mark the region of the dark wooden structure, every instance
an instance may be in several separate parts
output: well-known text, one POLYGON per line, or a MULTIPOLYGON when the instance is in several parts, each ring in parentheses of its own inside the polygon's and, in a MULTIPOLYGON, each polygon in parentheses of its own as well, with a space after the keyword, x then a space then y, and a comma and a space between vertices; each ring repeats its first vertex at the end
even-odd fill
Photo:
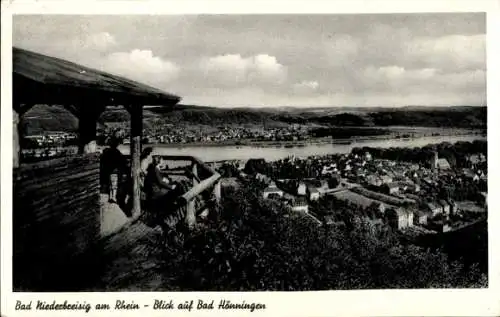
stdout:
POLYGON ((14 208, 13 217, 14 228, 13 233, 14 246, 13 251, 13 271, 15 290, 38 290, 41 285, 47 285, 47 281, 57 280, 57 275, 68 267, 72 267, 71 260, 83 255, 95 242, 100 233, 99 192, 99 154, 82 154, 74 156, 29 164, 23 164, 15 170, 13 182, 13 204, 14 208))
POLYGON ((144 105, 172 106, 181 101, 179 97, 125 78, 113 75, 92 69, 67 61, 17 48, 13 48, 13 164, 14 168, 19 167, 20 150, 19 139, 19 117, 36 104, 62 105, 75 115, 79 120, 79 154, 96 152, 96 132, 97 120, 107 106, 123 105, 131 113, 131 152, 132 160, 131 169, 135 193, 133 209, 135 214, 140 213, 139 186, 138 174, 141 145, 143 110, 144 105))
MULTIPOLYGON (((123 105, 131 113, 131 174, 133 182, 133 219, 141 214, 139 179, 139 171, 142 133, 143 105, 157 105, 171 107, 180 101, 179 97, 128 79, 95 70, 67 61, 13 47, 13 181, 14 197, 13 201, 14 239, 14 275, 18 277, 29 273, 31 284, 15 283, 15 290, 44 290, 42 282, 38 283, 36 279, 50 280, 49 267, 52 272, 71 271, 68 266, 71 258, 85 251, 87 247, 99 238, 99 157, 96 146, 96 127, 98 118, 107 106, 123 105), (23 164, 20 160, 20 144, 19 125, 20 117, 35 104, 62 105, 79 119, 79 154, 73 157, 52 160, 34 164, 23 164)), ((188 208, 196 196, 213 188, 217 197, 219 175, 198 159, 191 157, 174 157, 170 159, 185 159, 192 162, 194 176, 198 170, 204 170, 203 178, 196 177, 194 186, 183 197, 186 210, 185 220, 190 224, 196 222, 193 218, 194 208, 188 208)))

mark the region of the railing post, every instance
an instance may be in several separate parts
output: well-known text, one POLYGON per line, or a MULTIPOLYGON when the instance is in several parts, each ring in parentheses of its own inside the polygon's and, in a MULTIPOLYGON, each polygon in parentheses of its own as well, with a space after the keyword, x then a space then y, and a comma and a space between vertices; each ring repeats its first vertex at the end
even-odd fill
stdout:
POLYGON ((143 110, 142 105, 133 105, 130 107, 131 119, 131 132, 130 136, 131 140, 130 147, 131 159, 132 191, 132 216, 136 216, 141 213, 140 198, 140 180, 139 175, 140 163, 141 145, 143 122, 143 110))
POLYGON ((217 204, 221 203, 220 202, 221 196, 221 184, 219 179, 215 184, 214 186, 213 193, 217 204))
POLYGON ((214 216, 217 215, 216 217, 220 217, 220 209, 221 191, 221 184, 220 180, 216 180, 218 181, 214 184, 213 191, 213 196, 215 200, 215 204, 214 209, 212 212, 214 213, 214 216))
MULTIPOLYGON (((187 202, 186 219, 186 223, 189 229, 196 225, 196 204, 195 202, 196 198, 194 198, 187 202)), ((192 179, 193 183, 193 187, 197 185, 198 181, 197 164, 193 161, 192 168, 192 172, 193 176, 192 179)))

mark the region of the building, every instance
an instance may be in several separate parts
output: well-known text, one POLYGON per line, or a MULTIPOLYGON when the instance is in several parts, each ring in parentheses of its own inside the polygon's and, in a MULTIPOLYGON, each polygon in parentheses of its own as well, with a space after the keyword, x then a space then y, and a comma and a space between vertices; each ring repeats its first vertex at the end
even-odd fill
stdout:
POLYGON ((458 206, 455 201, 454 201, 450 199, 448 202, 450 206, 450 213, 451 215, 455 215, 458 211, 458 206))
POLYGON ((443 221, 432 221, 434 222, 429 222, 428 227, 430 229, 439 232, 447 232, 451 230, 451 229, 450 225, 443 221))
POLYGON ((397 208, 395 209, 389 209, 386 214, 387 214, 389 222, 389 225, 395 229, 400 230, 413 226, 414 218, 413 213, 405 209, 401 208, 397 208))
POLYGON ((448 161, 444 158, 439 158, 437 152, 434 152, 434 155, 431 161, 431 167, 436 170, 447 170, 451 169, 451 166, 448 161))
POLYGON ((428 213, 425 212, 421 210, 417 210, 414 214, 414 223, 417 225, 426 225, 428 220, 428 213))
POLYGON ((382 185, 382 180, 376 175, 370 174, 372 175, 368 175, 365 179, 366 183, 372 186, 374 186, 378 187, 382 185))
POLYGON ((308 190, 308 196, 310 201, 314 201, 319 200, 320 196, 320 192, 317 188, 313 187, 308 187, 307 192, 308 190))
POLYGON ((480 176, 475 173, 472 169, 463 169, 463 176, 468 179, 474 181, 479 181, 480 177, 480 176))
POLYGON ((473 154, 468 157, 468 161, 469 161, 472 167, 474 167, 478 164, 486 161, 486 159, 484 155, 482 154, 473 154))
POLYGON ((279 196, 280 198, 283 197, 284 193, 282 190, 276 187, 273 187, 269 186, 263 190, 263 198, 266 199, 270 198, 277 197, 279 196))
POLYGON ((443 212, 443 210, 441 206, 437 204, 433 203, 427 203, 426 206, 427 210, 430 212, 430 216, 433 217, 437 216, 438 214, 442 214, 443 212))
POLYGON ((483 207, 487 207, 487 193, 485 192, 481 192, 479 196, 479 202, 483 207))
POLYGON ((255 178, 257 180, 262 183, 267 185, 271 183, 272 182, 271 178, 266 175, 260 173, 256 173, 255 178))
POLYGON ((333 164, 323 166, 322 172, 322 175, 331 175, 338 172, 338 170, 336 164, 337 163, 331 163, 333 164))
POLYGON ((384 175, 380 176, 380 177, 382 184, 386 184, 394 182, 393 181, 392 177, 391 177, 388 175, 384 175))
POLYGON ((399 192, 399 184, 394 182, 392 182, 384 185, 384 189, 387 194, 398 194, 399 192))
POLYGON ((375 201, 368 207, 370 208, 374 211, 384 214, 386 209, 386 205, 384 203, 380 202, 377 201, 376 203, 375 201))
POLYGON ((409 166, 409 170, 415 172, 413 171, 418 171, 420 168, 419 164, 412 164, 409 166))
POLYGON ((439 203, 442 207, 443 212, 445 215, 449 215, 450 213, 450 205, 444 200, 440 200, 439 203))
POLYGON ((299 184, 297 186, 297 195, 304 196, 308 195, 307 194, 307 187, 305 183, 303 182, 299 182, 299 184))
POLYGON ((430 186, 434 186, 435 184, 435 182, 431 179, 427 177, 423 179, 423 181, 426 185, 430 186))
POLYGON ((451 169, 451 166, 448 161, 444 158, 439 158, 441 159, 438 159, 436 167, 439 170, 447 170, 451 169))
POLYGON ((420 190, 420 185, 417 183, 412 182, 408 182, 407 184, 406 182, 406 191, 412 192, 414 193, 418 193, 420 190))
POLYGON ((290 207, 291 211, 297 212, 301 212, 308 213, 308 207, 309 207, 306 200, 302 198, 296 198, 298 199, 294 199, 290 204, 290 207))

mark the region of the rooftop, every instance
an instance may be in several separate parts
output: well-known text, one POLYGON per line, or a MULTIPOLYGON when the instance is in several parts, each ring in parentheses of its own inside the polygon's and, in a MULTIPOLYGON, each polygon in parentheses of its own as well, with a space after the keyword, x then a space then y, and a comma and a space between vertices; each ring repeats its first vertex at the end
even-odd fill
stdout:
POLYGON ((268 187, 264 189, 264 192, 269 193, 274 193, 283 192, 282 190, 276 187, 268 187))
POLYGON ((174 105, 180 101, 180 97, 129 79, 93 69, 65 60, 14 47, 13 52, 13 73, 14 99, 21 103, 32 103, 65 104, 78 100, 80 96, 94 100, 104 100, 106 105, 126 103, 130 104, 136 102, 145 105, 174 105))

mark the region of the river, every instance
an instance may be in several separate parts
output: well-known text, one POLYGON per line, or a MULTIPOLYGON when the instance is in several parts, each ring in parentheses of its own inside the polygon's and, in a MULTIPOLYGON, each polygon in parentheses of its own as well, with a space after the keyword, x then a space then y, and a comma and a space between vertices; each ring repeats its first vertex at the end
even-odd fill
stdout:
MULTIPOLYGON (((307 157, 313 155, 322 155, 342 153, 348 153, 355 147, 376 147, 380 148, 399 147, 422 147, 429 144, 436 144, 444 142, 454 143, 460 141, 466 141, 471 142, 475 140, 485 140, 486 138, 480 135, 461 135, 459 136, 444 136, 426 137, 407 139, 397 139, 375 140, 357 141, 350 144, 310 144, 302 146, 284 147, 286 146, 252 146, 248 145, 242 146, 193 146, 185 145, 177 147, 163 147, 159 145, 154 146, 154 153, 161 155, 189 155, 197 157, 206 162, 229 160, 247 160, 251 158, 263 158, 269 161, 281 159, 293 155, 297 157, 307 157)), ((125 154, 129 154, 129 145, 121 145, 120 150, 125 154)))

